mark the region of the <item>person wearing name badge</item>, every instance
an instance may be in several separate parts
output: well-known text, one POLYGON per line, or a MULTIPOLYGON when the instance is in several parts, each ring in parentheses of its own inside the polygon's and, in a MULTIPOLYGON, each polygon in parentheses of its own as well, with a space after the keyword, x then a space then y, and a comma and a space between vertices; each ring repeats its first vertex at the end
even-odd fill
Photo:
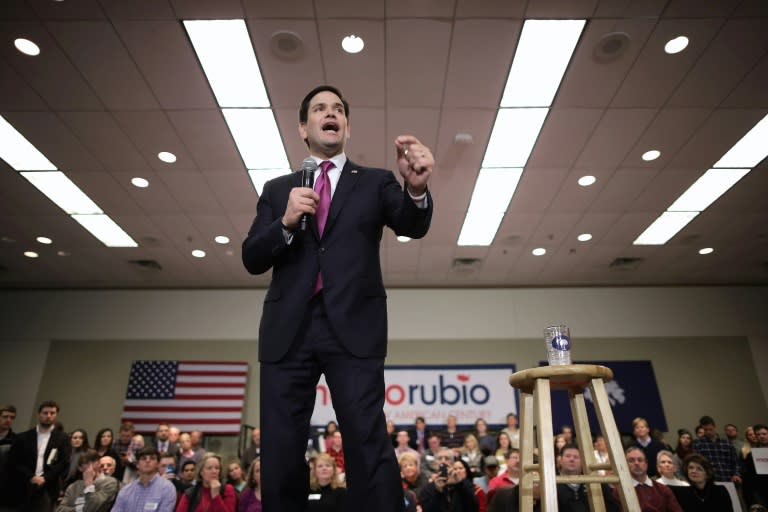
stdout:
POLYGON ((177 494, 174 485, 159 474, 160 454, 154 446, 147 445, 137 453, 137 474, 138 478, 120 490, 111 512, 173 512, 176 505, 177 494))
POLYGON ((75 481, 67 487, 61 502, 55 512, 106 512, 110 510, 117 496, 119 489, 119 484, 116 478, 103 474, 99 462, 100 457, 94 449, 87 449, 78 455, 78 468, 82 478, 75 481))
MULTIPOLYGON (((315 470, 310 480, 310 490, 307 499, 306 512, 346 512, 345 505, 348 499, 347 490, 341 483, 338 469, 334 458, 327 454, 319 454, 315 462, 315 470)), ((402 491, 398 489, 398 503, 402 504, 402 491)))
POLYGON ((434 205, 427 186, 435 163, 430 149, 410 134, 394 138, 394 157, 403 185, 390 170, 359 165, 346 158, 345 148, 350 138, 350 105, 336 87, 323 84, 309 92, 300 104, 298 130, 309 151, 301 171, 266 181, 256 207, 256 217, 242 245, 242 262, 250 274, 272 272, 270 286, 265 295, 258 336, 260 369, 260 424, 262 431, 263 502, 269 512, 303 512, 308 475, 305 453, 318 380, 323 373, 332 396, 335 413, 344 434, 349 497, 356 510, 371 512, 392 512, 403 509, 403 495, 393 446, 386 432, 384 411, 384 361, 387 350, 387 299, 380 262, 380 246, 385 226, 396 234, 417 239, 427 235, 434 205))
POLYGON ((237 495, 232 485, 223 483, 224 470, 220 456, 214 453, 205 453, 198 464, 196 484, 182 493, 175 512, 235 512, 237 504, 237 495))

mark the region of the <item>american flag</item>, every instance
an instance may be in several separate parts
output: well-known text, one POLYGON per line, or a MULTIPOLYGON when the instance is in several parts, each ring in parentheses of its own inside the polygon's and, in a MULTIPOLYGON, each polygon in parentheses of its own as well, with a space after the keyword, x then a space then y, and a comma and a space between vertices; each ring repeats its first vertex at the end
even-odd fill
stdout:
POLYGON ((207 434, 239 434, 249 365, 243 362, 177 361, 133 361, 123 408, 122 421, 132 421, 138 433, 155 432, 158 423, 169 423, 183 431, 200 430, 207 434))

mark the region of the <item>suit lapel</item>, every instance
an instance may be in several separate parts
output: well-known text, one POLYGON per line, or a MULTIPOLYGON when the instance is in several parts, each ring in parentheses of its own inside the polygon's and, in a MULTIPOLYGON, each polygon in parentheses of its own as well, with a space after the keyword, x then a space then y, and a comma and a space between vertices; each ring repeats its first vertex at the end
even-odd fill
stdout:
MULTIPOLYGON (((327 234, 331 229, 342 209, 346 203, 356 184, 361 172, 358 165, 348 159, 341 173, 340 178, 332 198, 329 213, 323 234, 327 234)), ((316 222, 313 225, 316 231, 316 222)))

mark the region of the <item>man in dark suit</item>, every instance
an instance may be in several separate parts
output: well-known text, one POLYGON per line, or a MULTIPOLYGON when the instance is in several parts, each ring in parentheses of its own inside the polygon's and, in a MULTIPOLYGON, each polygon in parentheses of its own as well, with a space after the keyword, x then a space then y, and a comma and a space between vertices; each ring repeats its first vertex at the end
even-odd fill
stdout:
POLYGON ((343 436, 350 510, 401 512, 403 499, 398 467, 385 425, 383 367, 387 343, 386 295, 380 267, 379 248, 384 226, 390 227, 397 234, 419 239, 428 232, 433 204, 426 185, 435 163, 430 150, 411 135, 396 137, 397 166, 405 184, 404 190, 390 171, 360 166, 348 160, 343 149, 349 137, 349 105, 336 88, 322 85, 306 95, 299 110, 299 131, 319 169, 315 171, 315 188, 302 187, 300 172, 266 182, 257 206, 257 216, 243 245, 243 263, 250 273, 259 274, 272 269, 272 280, 265 298, 259 333, 259 356, 261 364, 262 498, 266 510, 303 511, 308 497, 308 472, 304 456, 319 375, 325 374, 343 436), (305 231, 300 230, 302 216, 309 215, 305 231))
POLYGON ((11 481, 11 501, 21 510, 33 512, 50 512, 59 495, 60 481, 66 474, 69 468, 70 445, 67 434, 53 427, 59 411, 58 403, 51 401, 45 401, 38 407, 38 423, 36 427, 17 435, 8 454, 8 466, 11 481))
POLYGON ((170 425, 166 423, 159 423, 156 429, 154 444, 155 448, 161 453, 167 453, 176 457, 179 457, 179 447, 170 440, 170 425))

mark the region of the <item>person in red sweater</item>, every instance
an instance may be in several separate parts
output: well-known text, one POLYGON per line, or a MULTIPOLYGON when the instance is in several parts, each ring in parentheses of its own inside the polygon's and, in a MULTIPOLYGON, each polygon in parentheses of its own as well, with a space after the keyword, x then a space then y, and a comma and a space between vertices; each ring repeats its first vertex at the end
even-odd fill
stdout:
MULTIPOLYGON (((641 512, 683 512, 672 491, 669 487, 656 481, 651 480, 648 475, 648 463, 644 452, 641 448, 634 446, 627 449, 625 453, 628 465, 640 506, 641 512)), ((615 497, 618 501, 618 492, 614 488, 615 497)))
POLYGON ((237 498, 234 488, 229 484, 222 484, 223 470, 221 459, 216 453, 206 453, 198 465, 197 484, 183 493, 175 512, 236 512, 237 498))

